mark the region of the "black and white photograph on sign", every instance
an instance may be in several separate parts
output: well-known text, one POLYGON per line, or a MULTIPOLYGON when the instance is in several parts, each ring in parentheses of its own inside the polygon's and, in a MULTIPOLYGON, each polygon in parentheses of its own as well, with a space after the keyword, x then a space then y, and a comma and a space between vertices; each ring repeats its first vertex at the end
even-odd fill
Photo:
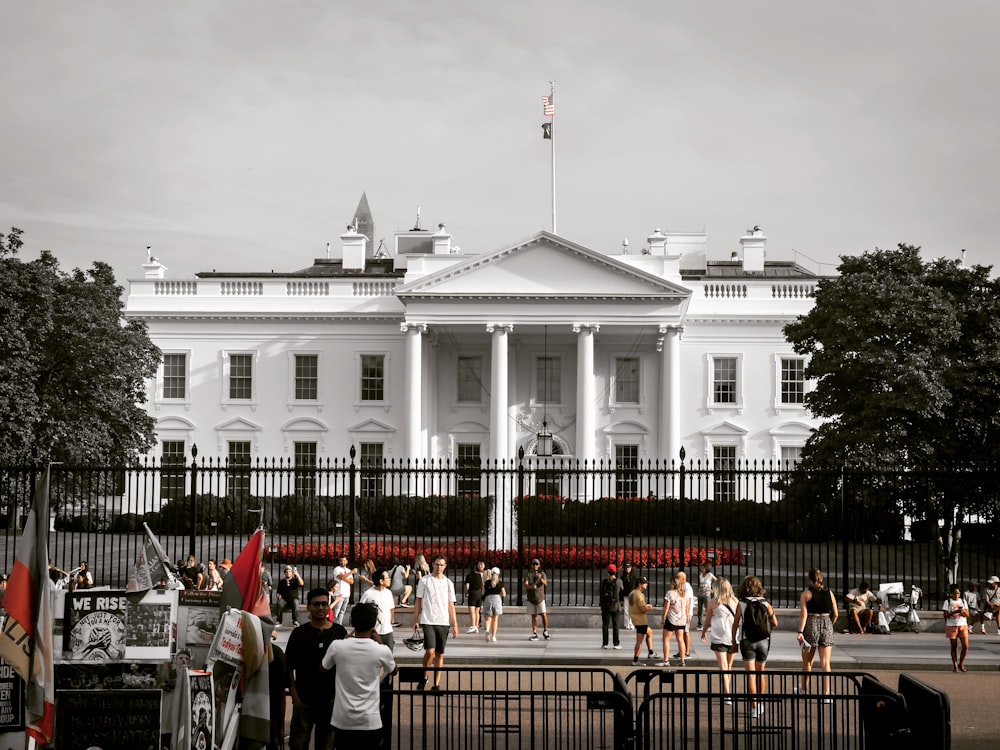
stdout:
POLYGON ((221 599, 221 591, 191 590, 177 590, 178 601, 176 621, 177 632, 176 641, 176 650, 186 652, 187 667, 201 669, 205 667, 209 649, 217 631, 221 615, 219 610, 221 599))
POLYGON ((125 659, 128 600, 123 591, 87 591, 72 591, 67 597, 64 616, 64 651, 66 658, 76 661, 92 661, 99 662, 125 659))
POLYGON ((130 595, 128 599, 126 643, 126 659, 169 659, 177 604, 177 590, 150 590, 136 600, 136 595, 130 595))
POLYGON ((191 726, 191 746, 193 750, 212 750, 215 727, 215 700, 213 688, 213 677, 210 673, 202 672, 188 672, 191 702, 190 708, 191 726))
POLYGON ((161 691, 155 690, 119 691, 115 690, 71 690, 56 692, 56 734, 59 750, 146 750, 160 747, 161 713, 161 691))

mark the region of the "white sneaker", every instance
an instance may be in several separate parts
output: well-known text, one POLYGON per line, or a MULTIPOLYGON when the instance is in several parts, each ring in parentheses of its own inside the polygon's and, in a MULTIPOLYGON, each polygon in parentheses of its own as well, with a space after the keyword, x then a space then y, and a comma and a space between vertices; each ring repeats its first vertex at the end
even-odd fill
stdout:
POLYGON ((614 645, 613 648, 615 650, 621 650, 622 648, 622 647, 619 643, 618 645, 614 645))
POLYGON ((643 662, 635 659, 631 662, 632 666, 645 666, 647 665, 643 662))
POLYGON ((822 700, 823 705, 824 704, 828 704, 828 705, 833 703, 832 698, 828 697, 824 697, 822 700))
POLYGON ((604 650, 608 650, 609 648, 610 647, 606 644, 605 644, 600 647, 604 650))
POLYGON ((467 629, 466 633, 469 634, 477 633, 479 632, 479 628, 474 626, 472 626, 467 629))
POLYGON ((733 698, 728 696, 723 698, 723 704, 729 706, 733 705, 733 698))
POLYGON ((750 718, 757 718, 764 715, 764 711, 763 706, 759 706, 761 707, 756 707, 751 710, 750 714, 750 718))
POLYGON ((793 686, 793 694, 799 695, 801 694, 805 694, 805 691, 801 688, 799 686, 795 686, 794 688, 793 686))

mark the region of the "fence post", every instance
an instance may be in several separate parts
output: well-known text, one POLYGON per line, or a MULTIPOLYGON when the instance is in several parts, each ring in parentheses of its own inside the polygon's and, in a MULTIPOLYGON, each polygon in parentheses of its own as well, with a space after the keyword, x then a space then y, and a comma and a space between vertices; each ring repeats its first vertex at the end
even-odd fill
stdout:
POLYGON ((355 545, 355 538, 356 532, 354 519, 355 517, 357 496, 356 470, 355 460, 356 454, 356 447, 352 444, 349 453, 350 458, 349 477, 349 511, 348 524, 349 546, 350 551, 349 556, 350 560, 357 560, 355 545))
MULTIPOLYGON (((842 578, 842 589, 841 593, 844 597, 851 590, 849 578, 850 574, 848 556, 848 551, 849 547, 848 536, 847 493, 847 483, 846 464, 841 465, 841 546, 842 568, 841 572, 842 578)), ((847 623, 849 629, 850 617, 848 614, 847 623)))
MULTIPOLYGON (((518 522, 517 526, 518 542, 517 563, 518 567, 517 574, 519 579, 522 571, 526 570, 527 566, 524 557, 524 519, 520 518, 520 510, 523 506, 524 496, 524 447, 520 446, 517 453, 518 461, 516 472, 516 500, 514 506, 518 522)), ((520 580, 514 580, 512 575, 512 585, 517 585, 517 606, 523 606, 523 588, 520 584, 520 580)))
POLYGON ((684 507, 686 500, 686 490, 685 481, 686 473, 684 461, 687 453, 682 445, 679 452, 680 461, 679 474, 679 482, 680 486, 679 499, 679 513, 680 517, 679 530, 679 552, 678 571, 685 571, 685 547, 686 541, 684 527, 684 520, 688 515, 685 511, 684 507))
POLYGON ((191 476, 191 522, 189 542, 189 555, 196 557, 197 510, 197 477, 198 469, 196 460, 198 453, 197 445, 192 443, 192 460, 190 468, 191 476))

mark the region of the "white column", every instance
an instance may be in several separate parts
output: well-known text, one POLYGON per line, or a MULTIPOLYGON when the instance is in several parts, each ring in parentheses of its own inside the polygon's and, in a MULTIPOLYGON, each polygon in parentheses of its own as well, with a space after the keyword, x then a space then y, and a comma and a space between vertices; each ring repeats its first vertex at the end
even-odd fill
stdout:
POLYGON ((491 366, 490 443, 490 460, 499 460, 507 458, 508 434, 508 335, 514 327, 509 323, 491 323, 486 326, 486 331, 492 335, 491 366))
MULTIPOLYGON (((510 457, 508 453, 508 335, 514 327, 509 323, 489 323, 485 329, 492 335, 491 362, 490 446, 490 461, 499 463, 510 457)), ((491 509, 487 539, 487 544, 490 550, 512 550, 516 543, 517 533, 513 513, 513 493, 509 482, 498 481, 495 490, 496 499, 491 509)))
POLYGON ((423 458, 425 453, 422 438, 422 335, 427 329, 426 324, 403 322, 400 326, 402 332, 406 334, 404 374, 405 378, 404 414, 405 412, 404 460, 418 461, 423 458))
POLYGON ((680 337, 683 327, 676 325, 660 325, 657 344, 657 349, 660 353, 659 451, 659 458, 669 466, 671 461, 678 462, 681 445, 680 434, 680 337))
POLYGON ((577 334, 577 396, 576 411, 577 415, 576 454, 577 458, 590 462, 596 458, 595 428, 596 418, 594 359, 594 335, 599 329, 599 324, 574 324, 573 332, 577 334))

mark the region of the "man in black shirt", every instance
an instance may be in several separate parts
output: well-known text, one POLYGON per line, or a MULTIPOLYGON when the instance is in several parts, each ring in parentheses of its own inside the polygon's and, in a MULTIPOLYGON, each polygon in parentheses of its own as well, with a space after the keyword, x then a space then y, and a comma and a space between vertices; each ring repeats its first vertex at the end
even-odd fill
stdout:
POLYGON ((311 736, 315 730, 314 749, 325 750, 332 747, 331 717, 334 699, 336 670, 325 672, 321 669, 322 660, 330 644, 335 640, 346 638, 348 633, 344 627, 329 620, 330 594, 324 587, 310 590, 307 598, 309 619, 305 625, 296 628, 290 633, 285 652, 290 677, 290 690, 292 701, 292 716, 290 724, 289 750, 308 750, 311 736))
POLYGON ((301 576, 293 566, 289 565, 285 568, 284 575, 278 584, 277 591, 279 602, 277 617, 277 624, 280 625, 283 613, 287 610, 291 612, 292 625, 296 626, 299 622, 299 616, 298 611, 301 592, 304 582, 301 576))

